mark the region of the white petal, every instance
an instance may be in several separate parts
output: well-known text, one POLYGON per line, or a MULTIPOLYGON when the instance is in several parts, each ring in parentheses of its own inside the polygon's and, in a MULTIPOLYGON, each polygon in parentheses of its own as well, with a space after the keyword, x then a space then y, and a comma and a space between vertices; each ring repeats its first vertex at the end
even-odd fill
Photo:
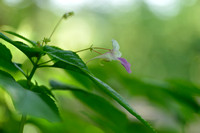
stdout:
POLYGON ((117 58, 118 58, 122 56, 121 52, 119 51, 113 51, 113 53, 116 59, 117 58))
POLYGON ((113 39, 112 40, 112 44, 114 52, 115 51, 119 51, 120 47, 117 41, 113 39))
POLYGON ((111 52, 108 52, 106 53, 93 58, 86 62, 89 62, 95 59, 99 58, 103 59, 107 61, 117 60, 119 59, 115 58, 111 52))

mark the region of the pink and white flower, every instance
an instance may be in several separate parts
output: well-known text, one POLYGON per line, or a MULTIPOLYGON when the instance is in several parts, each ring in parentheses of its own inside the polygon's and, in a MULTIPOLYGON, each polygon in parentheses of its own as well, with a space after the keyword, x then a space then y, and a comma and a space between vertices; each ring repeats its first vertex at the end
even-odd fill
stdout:
POLYGON ((122 55, 120 51, 119 52, 120 47, 117 41, 113 39, 112 42, 113 49, 110 49, 109 52, 107 52, 98 56, 93 58, 93 59, 89 60, 90 62, 91 60, 99 58, 106 60, 105 61, 119 60, 121 63, 125 68, 128 73, 131 73, 130 65, 131 66, 129 62, 127 62, 127 60, 123 58, 121 58, 122 55))

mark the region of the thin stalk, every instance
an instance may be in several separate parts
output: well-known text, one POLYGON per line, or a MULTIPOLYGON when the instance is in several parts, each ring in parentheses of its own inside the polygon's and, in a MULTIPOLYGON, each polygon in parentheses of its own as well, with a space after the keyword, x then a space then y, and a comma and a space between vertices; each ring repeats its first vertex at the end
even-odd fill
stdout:
POLYGON ((38 57, 36 62, 33 64, 33 68, 30 74, 27 78, 28 82, 30 82, 38 67, 38 63, 41 57, 38 57))
POLYGON ((96 47, 91 47, 94 49, 99 49, 111 51, 111 49, 104 48, 96 47))
POLYGON ((36 63, 33 67, 33 68, 30 74, 27 78, 28 82, 29 80, 30 82, 34 74, 38 67, 36 63))
POLYGON ((91 48, 92 47, 88 48, 76 51, 74 52, 76 53, 88 50, 89 50, 93 49, 91 48))
POLYGON ((34 63, 34 62, 30 57, 29 60, 30 60, 33 65, 34 63))
POLYGON ((17 133, 23 133, 24 126, 26 121, 26 115, 22 115, 20 123, 19 132, 17 133))
POLYGON ((76 51, 74 52, 76 53, 88 50, 92 50, 100 54, 101 53, 94 50, 95 49, 99 49, 111 51, 111 49, 104 48, 96 47, 90 47, 88 48, 76 51))
POLYGON ((61 22, 63 18, 62 16, 61 18, 56 25, 53 30, 49 37, 49 41, 51 38, 58 26, 61 22))
POLYGON ((37 65, 40 66, 44 64, 46 64, 54 60, 55 59, 50 59, 50 60, 43 62, 37 65))
POLYGON ((15 67, 27 78, 27 76, 23 70, 15 63, 14 62, 15 67))
MULTIPOLYGON (((36 62, 34 63, 33 64, 33 68, 29 76, 26 76, 28 84, 30 83, 32 78, 36 71, 38 67, 38 63, 41 57, 42 56, 38 57, 36 62)), ((24 125, 26 121, 26 115, 22 115, 21 121, 20 122, 19 133, 23 133, 24 125)))
POLYGON ((42 46, 44 46, 44 42, 45 42, 43 38, 42 42, 42 46))
POLYGON ((101 55, 103 54, 93 49, 93 51, 101 55))

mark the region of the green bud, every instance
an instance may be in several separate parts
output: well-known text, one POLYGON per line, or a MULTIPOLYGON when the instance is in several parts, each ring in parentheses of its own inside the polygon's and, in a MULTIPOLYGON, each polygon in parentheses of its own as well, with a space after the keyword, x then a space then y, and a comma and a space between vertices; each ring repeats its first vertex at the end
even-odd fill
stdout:
POLYGON ((92 53, 93 49, 93 43, 90 47, 90 50, 92 53))
POLYGON ((74 12, 67 12, 69 13, 65 13, 63 16, 64 19, 68 19, 67 18, 74 15, 74 12))
POLYGON ((39 48, 41 46, 41 42, 39 41, 36 42, 36 43, 39 48))

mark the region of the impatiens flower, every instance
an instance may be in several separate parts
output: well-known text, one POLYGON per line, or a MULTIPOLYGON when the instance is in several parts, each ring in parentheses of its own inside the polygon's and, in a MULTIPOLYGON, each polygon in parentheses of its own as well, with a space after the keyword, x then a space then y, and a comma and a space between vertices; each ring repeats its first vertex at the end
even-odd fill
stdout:
POLYGON ((119 60, 121 63, 125 68, 128 73, 131 73, 130 65, 131 67, 130 63, 128 63, 126 59, 122 58, 121 57, 122 54, 121 53, 119 50, 120 47, 117 41, 116 40, 112 40, 112 43, 113 49, 109 50, 109 52, 107 52, 99 56, 92 58, 94 59, 88 60, 90 61, 97 58, 101 58, 105 60, 106 61, 119 60))

